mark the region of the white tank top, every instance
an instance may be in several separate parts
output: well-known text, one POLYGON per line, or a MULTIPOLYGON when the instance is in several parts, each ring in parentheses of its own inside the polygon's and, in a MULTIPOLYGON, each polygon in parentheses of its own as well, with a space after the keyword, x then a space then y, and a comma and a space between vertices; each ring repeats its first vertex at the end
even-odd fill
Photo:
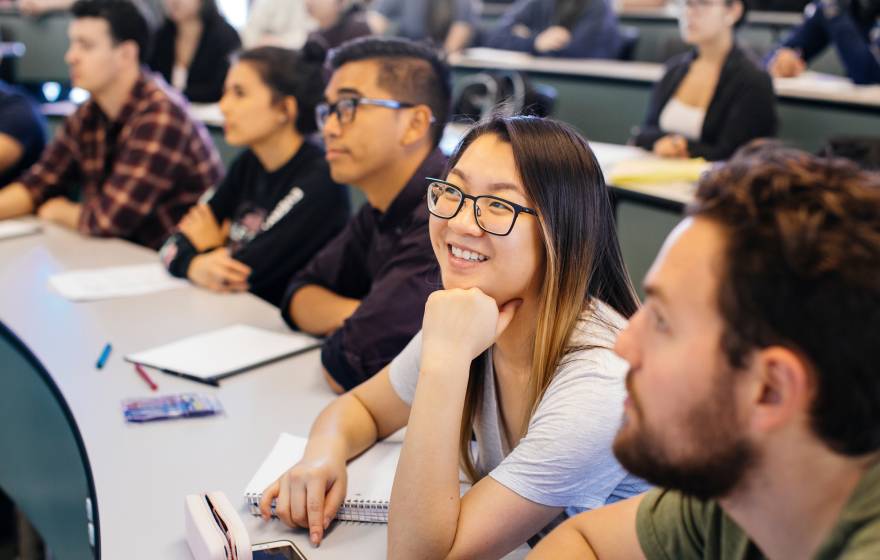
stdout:
POLYGON ((701 133, 706 113, 704 109, 684 104, 673 96, 665 105, 659 117, 659 123, 661 130, 667 133, 672 133, 679 134, 690 140, 699 140, 701 133))
POLYGON ((175 64, 172 69, 171 84, 176 90, 183 92, 186 88, 188 77, 188 68, 184 66, 175 64))

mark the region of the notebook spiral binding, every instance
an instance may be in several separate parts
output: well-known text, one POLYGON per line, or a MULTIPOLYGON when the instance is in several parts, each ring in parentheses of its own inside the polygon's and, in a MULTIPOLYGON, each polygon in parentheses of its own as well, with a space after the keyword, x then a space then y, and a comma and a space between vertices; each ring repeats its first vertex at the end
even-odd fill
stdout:
MULTIPOLYGON (((375 523, 388 523, 388 512, 390 504, 389 501, 356 499, 347 499, 336 514, 336 520, 375 523)), ((253 515, 259 515, 259 504, 262 494, 250 493, 245 495, 250 511, 253 515)), ((274 511, 275 505, 273 501, 272 508, 274 517, 274 511)))
POLYGON ((336 518, 340 520, 363 522, 383 523, 387 523, 388 519, 389 501, 371 500, 353 499, 345 501, 340 509, 337 513, 336 518))

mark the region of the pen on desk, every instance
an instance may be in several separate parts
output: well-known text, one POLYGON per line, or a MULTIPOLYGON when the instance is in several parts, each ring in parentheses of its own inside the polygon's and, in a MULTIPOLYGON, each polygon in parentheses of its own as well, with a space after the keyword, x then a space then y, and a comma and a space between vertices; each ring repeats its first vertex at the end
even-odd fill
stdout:
POLYGON ((154 381, 150 377, 140 364, 135 363, 134 367, 136 371, 139 375, 150 387, 154 391, 158 390, 158 387, 154 381))
POLYGON ((108 342, 104 347, 96 363, 96 368, 101 369, 103 368, 110 354, 112 349, 112 345, 108 342))

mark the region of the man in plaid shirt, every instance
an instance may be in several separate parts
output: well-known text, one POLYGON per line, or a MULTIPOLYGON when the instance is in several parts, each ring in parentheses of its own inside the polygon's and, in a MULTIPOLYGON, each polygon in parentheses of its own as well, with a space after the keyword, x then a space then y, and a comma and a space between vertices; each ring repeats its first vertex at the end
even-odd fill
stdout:
POLYGON ((92 98, 67 119, 39 160, 15 182, 0 191, 0 219, 35 212, 42 218, 94 236, 120 237, 151 248, 160 247, 190 206, 222 177, 221 163, 204 126, 189 117, 183 98, 163 82, 140 68, 150 40, 146 21, 132 3, 107 0, 81 0, 72 7, 74 18, 69 28, 70 46, 66 56, 73 84, 90 92, 92 98), (65 196, 73 185, 81 186, 80 202, 73 202, 65 196))

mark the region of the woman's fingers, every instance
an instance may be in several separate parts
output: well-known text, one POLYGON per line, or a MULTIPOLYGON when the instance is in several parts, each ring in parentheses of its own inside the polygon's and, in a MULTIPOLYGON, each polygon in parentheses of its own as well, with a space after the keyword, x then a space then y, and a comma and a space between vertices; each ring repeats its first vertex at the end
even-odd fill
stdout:
POLYGON ((280 489, 280 481, 276 481, 263 491, 259 504, 259 509, 264 520, 269 520, 272 515, 272 501, 278 496, 280 489))
POLYGON ((311 543, 316 546, 319 545, 323 537, 324 529, 323 517, 325 494, 327 487, 327 481, 322 477, 315 477, 307 482, 306 489, 306 503, 307 525, 309 530, 311 543))

